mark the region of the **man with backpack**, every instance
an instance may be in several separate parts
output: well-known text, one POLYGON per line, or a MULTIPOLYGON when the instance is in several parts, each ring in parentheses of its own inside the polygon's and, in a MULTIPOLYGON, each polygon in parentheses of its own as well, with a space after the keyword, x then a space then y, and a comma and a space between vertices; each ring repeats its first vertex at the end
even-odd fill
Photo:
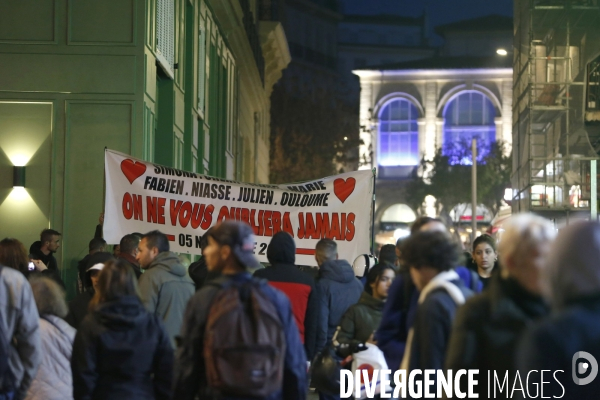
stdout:
POLYGON ((198 397, 202 399, 228 399, 305 400, 307 395, 306 358, 288 298, 284 294, 268 285, 266 281, 253 278, 246 270, 256 266, 257 262, 253 255, 255 244, 252 228, 248 224, 232 221, 225 221, 209 231, 208 244, 203 253, 209 271, 221 272, 221 276, 207 284, 192 297, 186 309, 176 361, 174 383, 174 398, 183 400, 198 397))
POLYGON ((25 398, 28 389, 36 373, 42 357, 39 329, 39 318, 31 287, 21 272, 11 268, 0 266, 0 313, 2 317, 0 321, 0 400, 21 399, 25 398))

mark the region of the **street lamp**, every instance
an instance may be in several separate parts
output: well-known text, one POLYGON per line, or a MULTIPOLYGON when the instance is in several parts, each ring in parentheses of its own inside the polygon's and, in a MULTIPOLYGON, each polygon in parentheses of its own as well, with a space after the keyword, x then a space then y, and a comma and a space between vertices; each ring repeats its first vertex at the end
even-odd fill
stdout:
POLYGON ((507 50, 503 48, 500 48, 496 50, 496 53, 501 56, 507 56, 508 52, 507 50))

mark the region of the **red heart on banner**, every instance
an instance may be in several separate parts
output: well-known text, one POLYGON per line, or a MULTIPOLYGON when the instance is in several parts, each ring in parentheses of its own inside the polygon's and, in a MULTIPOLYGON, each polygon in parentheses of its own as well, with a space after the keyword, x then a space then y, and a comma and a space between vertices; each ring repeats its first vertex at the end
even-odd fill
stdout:
POLYGON ((343 204, 347 198, 352 194, 355 188, 356 180, 351 177, 345 180, 340 178, 334 180, 334 193, 339 199, 343 204))
POLYGON ((145 173, 147 168, 145 164, 141 162, 134 161, 130 159, 126 159, 121 162, 121 169, 126 178, 129 180, 130 184, 139 177, 145 173))

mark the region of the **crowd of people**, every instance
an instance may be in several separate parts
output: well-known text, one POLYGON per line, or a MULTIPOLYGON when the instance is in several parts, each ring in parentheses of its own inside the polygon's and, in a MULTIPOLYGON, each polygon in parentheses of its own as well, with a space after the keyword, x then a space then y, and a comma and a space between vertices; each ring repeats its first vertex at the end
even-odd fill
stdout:
MULTIPOLYGON (((252 227, 240 222, 225 221, 208 230, 201 239, 202 257, 187 268, 170 249, 167 237, 159 231, 126 234, 113 252, 108 252, 100 227, 89 244, 89 252, 77 266, 77 295, 67 303, 59 266, 53 254, 59 249, 61 233, 46 228, 27 253, 21 241, 8 237, 0 243, 0 400, 53 399, 307 399, 311 377, 321 400, 340 398, 336 377, 322 377, 316 364, 340 348, 377 347, 391 371, 477 369, 482 371, 477 391, 480 399, 489 396, 488 388, 494 384, 484 371, 492 371, 510 384, 493 398, 514 398, 514 392, 509 389, 522 371, 563 370, 562 378, 546 384, 544 395, 573 399, 594 399, 600 391, 600 381, 582 385, 570 377, 581 373, 573 358, 578 351, 600 357, 600 223, 577 222, 557 232, 551 221, 528 213, 510 217, 499 240, 485 234, 475 238, 467 257, 440 219, 421 217, 413 223, 410 236, 380 250, 378 261, 371 255, 361 255, 352 264, 339 257, 335 240, 320 239, 315 248, 316 268, 297 266, 295 240, 286 232, 275 233, 267 249, 268 266, 261 266, 254 256, 255 242, 252 227)), ((339 369, 346 362, 341 355, 334 364, 339 369)), ((466 391, 466 377, 458 383, 466 391)))

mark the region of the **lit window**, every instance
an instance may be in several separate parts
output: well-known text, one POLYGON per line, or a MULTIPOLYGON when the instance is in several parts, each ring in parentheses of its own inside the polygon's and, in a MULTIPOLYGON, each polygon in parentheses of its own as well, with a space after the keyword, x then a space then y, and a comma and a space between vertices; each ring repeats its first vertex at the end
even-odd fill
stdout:
POLYGON ((418 139, 418 129, 417 124, 418 112, 415 106, 409 101, 405 99, 395 99, 384 106, 380 112, 379 117, 379 153, 378 151, 379 164, 383 166, 413 166, 419 164, 418 139))
POLYGON ((491 145, 496 141, 495 110, 489 98, 477 91, 465 91, 452 99, 445 107, 444 116, 445 120, 444 127, 444 154, 450 156, 451 164, 471 164, 471 142, 473 138, 477 138, 478 148, 478 160, 482 159, 489 153, 491 145))

